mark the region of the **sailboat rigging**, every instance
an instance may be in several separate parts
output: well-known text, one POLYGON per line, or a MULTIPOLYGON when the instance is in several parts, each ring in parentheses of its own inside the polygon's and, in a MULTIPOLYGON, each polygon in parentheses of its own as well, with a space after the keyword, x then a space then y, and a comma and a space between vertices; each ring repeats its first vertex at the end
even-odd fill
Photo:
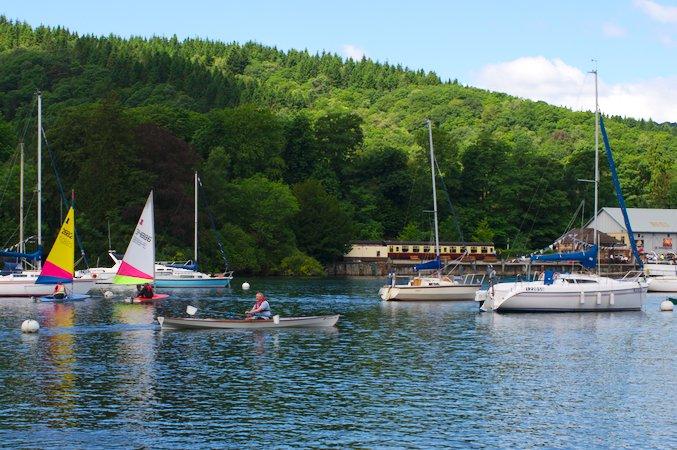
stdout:
POLYGON ((426 123, 428 130, 431 171, 435 249, 435 259, 414 267, 414 271, 420 272, 426 270, 433 270, 432 274, 428 276, 404 277, 392 276, 389 284, 382 287, 378 292, 383 301, 439 301, 472 300, 481 286, 484 276, 470 274, 459 280, 442 274, 443 265, 440 250, 437 199, 435 161, 432 131, 432 122, 428 119, 426 123))
POLYGON ((595 274, 577 273, 556 274, 551 270, 547 270, 539 280, 495 284, 485 291, 481 291, 476 294, 476 300, 480 302, 483 310, 556 312, 615 311, 640 310, 647 291, 647 283, 640 272, 627 274, 621 281, 599 275, 599 234, 597 220, 598 209, 599 161, 599 133, 601 129, 616 195, 623 214, 633 253, 636 261, 641 267, 641 263, 634 239, 634 235, 627 213, 610 146, 602 118, 599 112, 597 89, 597 71, 593 70, 595 81, 595 151, 594 204, 595 212, 593 245, 585 251, 580 252, 560 253, 530 256, 531 261, 551 262, 556 261, 568 261, 579 262, 585 269, 594 269, 595 274))

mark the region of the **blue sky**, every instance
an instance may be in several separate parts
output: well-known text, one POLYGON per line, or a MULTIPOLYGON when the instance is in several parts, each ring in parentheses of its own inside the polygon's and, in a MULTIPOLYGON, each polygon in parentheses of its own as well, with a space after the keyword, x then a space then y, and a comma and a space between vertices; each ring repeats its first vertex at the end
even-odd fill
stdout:
POLYGON ((252 40, 284 49, 307 49, 312 52, 325 50, 349 56, 364 53, 370 58, 434 71, 444 78, 456 78, 465 83, 588 110, 592 80, 584 73, 592 67, 591 58, 598 59, 601 82, 601 107, 611 113, 677 121, 677 0, 637 0, 548 2, 527 0, 503 1, 343 1, 339 2, 250 0, 245 2, 203 0, 163 1, 32 1, 16 1, 0 6, 0 11, 10 18, 25 20, 30 24, 62 25, 81 33, 131 35, 199 36, 217 40, 242 42, 252 40))

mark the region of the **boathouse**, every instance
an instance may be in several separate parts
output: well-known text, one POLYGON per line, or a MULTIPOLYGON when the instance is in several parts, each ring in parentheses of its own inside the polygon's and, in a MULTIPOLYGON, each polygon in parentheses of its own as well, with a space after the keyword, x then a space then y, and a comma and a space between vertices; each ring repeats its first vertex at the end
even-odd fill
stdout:
MULTIPOLYGON (((659 255, 677 251, 677 209, 629 208, 627 210, 630 222, 640 253, 650 253, 654 252, 659 255)), ((628 235, 620 208, 605 207, 600 210, 598 215, 585 226, 592 229, 596 222, 598 230, 618 240, 625 245, 629 245, 628 235)))

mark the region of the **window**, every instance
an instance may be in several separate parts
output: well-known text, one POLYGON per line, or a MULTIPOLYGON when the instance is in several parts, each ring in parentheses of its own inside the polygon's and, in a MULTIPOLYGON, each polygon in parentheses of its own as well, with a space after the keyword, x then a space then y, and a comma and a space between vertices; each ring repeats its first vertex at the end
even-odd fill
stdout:
POLYGON ((470 249, 470 253, 477 253, 477 248, 475 246, 471 246, 470 249))
POLYGON ((381 252, 379 251, 377 251, 376 256, 379 257, 381 256, 381 252))
POLYGON ((424 246, 423 248, 423 252, 426 253, 430 252, 430 247, 428 246, 424 246))
POLYGON ((409 252, 409 247, 407 246, 402 246, 402 252, 406 253, 409 252))
POLYGON ((481 249, 481 253, 486 254, 488 249, 487 248, 486 246, 482 246, 481 249))
POLYGON ((495 254, 495 250, 494 247, 489 247, 489 253, 493 254, 494 252, 495 254))
POLYGON ((393 253, 391 252, 393 252, 393 248, 395 247, 391 246, 389 248, 389 252, 393 253))
POLYGON ((400 246, 396 247, 396 252, 398 252, 399 254, 400 250, 400 247, 398 247, 400 246))
POLYGON ((419 246, 413 246, 412 251, 415 253, 419 253, 420 249, 419 246))

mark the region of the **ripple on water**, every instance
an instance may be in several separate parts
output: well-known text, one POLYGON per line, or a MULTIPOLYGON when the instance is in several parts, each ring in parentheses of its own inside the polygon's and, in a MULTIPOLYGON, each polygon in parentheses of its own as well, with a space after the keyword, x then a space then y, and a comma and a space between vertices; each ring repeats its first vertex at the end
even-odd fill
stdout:
POLYGON ((248 447, 268 445, 287 447, 634 447, 677 448, 675 386, 675 330, 672 314, 657 312, 661 297, 651 295, 644 312, 634 313, 498 315, 478 313, 475 303, 431 304, 379 303, 376 295, 379 279, 253 279, 249 294, 236 289, 200 294, 175 292, 173 298, 157 308, 125 304, 100 298, 74 305, 43 305, 24 300, 0 300, 0 438, 5 446, 68 447, 248 447), (177 332, 159 331, 153 321, 158 314, 183 314, 186 304, 197 306, 201 315, 239 314, 250 306, 254 291, 263 288, 281 315, 342 314, 336 330, 302 330, 177 332), (18 324, 27 317, 38 317, 43 328, 38 335, 21 335, 18 324))

